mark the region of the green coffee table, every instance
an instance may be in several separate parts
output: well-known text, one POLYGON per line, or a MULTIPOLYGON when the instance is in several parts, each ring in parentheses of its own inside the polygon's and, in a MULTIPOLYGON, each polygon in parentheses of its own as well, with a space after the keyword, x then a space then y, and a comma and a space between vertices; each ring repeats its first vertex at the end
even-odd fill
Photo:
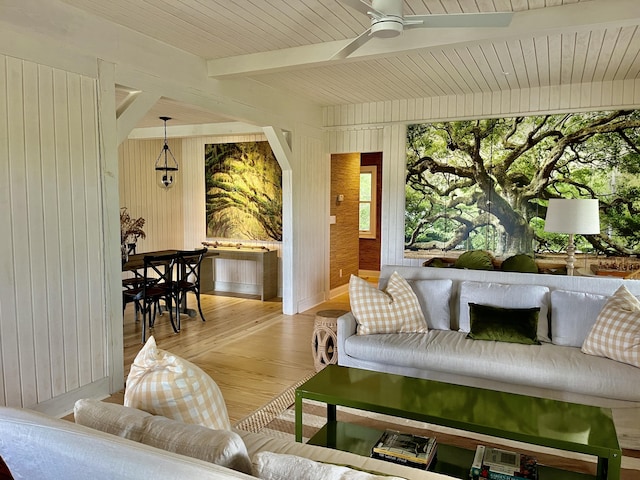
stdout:
MULTIPOLYGON (((621 454, 610 409, 507 393, 334 365, 329 365, 296 389, 296 441, 302 442, 302 428, 303 398, 327 403, 327 423, 308 443, 366 455, 381 433, 369 428, 336 421, 336 405, 419 421, 567 451, 589 454, 597 457, 597 474, 595 478, 599 480, 620 480, 621 454)), ((467 479, 474 452, 439 445, 436 471, 467 479)), ((557 479, 593 479, 593 476, 540 466, 540 480, 557 479)))

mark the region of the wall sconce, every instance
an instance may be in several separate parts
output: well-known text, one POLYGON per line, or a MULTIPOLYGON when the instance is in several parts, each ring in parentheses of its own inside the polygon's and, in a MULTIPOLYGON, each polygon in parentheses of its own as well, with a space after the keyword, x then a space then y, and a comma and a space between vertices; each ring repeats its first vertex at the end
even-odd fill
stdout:
POLYGON ((545 231, 555 233, 568 233, 569 237, 567 249, 567 275, 572 276, 574 271, 575 253, 574 234, 600 234, 599 209, 598 199, 550 199, 545 220, 545 231))
POLYGON ((164 121, 164 145, 155 163, 155 169, 158 183, 162 188, 169 189, 174 185, 176 172, 178 171, 178 164, 168 145, 167 140, 166 122, 172 118, 170 117, 158 117, 164 121))

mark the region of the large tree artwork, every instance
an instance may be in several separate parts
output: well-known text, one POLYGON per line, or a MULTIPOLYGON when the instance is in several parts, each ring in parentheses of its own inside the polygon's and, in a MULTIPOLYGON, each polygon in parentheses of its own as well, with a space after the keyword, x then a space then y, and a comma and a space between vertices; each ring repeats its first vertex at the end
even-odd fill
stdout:
POLYGON ((282 174, 281 169, 267 141, 226 144, 205 144, 206 230, 207 237, 216 237, 267 241, 271 240, 282 241, 282 174))
POLYGON ((545 208, 550 198, 599 198, 602 235, 577 237, 578 249, 621 255, 640 254, 640 111, 633 110, 578 113, 411 125, 407 129, 405 247, 410 250, 437 248, 448 250, 480 248, 503 254, 560 251, 566 246, 566 236, 544 233, 545 208))

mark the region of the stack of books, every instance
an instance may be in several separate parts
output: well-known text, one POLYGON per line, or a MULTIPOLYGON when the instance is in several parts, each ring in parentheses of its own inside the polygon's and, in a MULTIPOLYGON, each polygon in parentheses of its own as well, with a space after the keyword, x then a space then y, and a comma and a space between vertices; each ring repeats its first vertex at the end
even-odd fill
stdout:
POLYGON ((426 470, 431 464, 436 456, 437 448, 437 443, 435 437, 427 437, 404 433, 393 430, 386 430, 372 448, 371 457, 426 470))
POLYGON ((529 479, 538 480, 537 465, 537 459, 534 457, 510 451, 478 445, 476 451, 470 473, 470 480, 477 480, 485 479, 494 480, 514 480, 529 479))

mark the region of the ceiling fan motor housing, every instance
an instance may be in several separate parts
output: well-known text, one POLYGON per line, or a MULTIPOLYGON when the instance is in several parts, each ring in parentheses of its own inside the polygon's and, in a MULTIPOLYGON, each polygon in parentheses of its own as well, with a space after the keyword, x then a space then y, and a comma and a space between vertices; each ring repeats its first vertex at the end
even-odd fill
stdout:
POLYGON ((403 18, 391 16, 386 16, 378 19, 372 19, 370 31, 372 36, 380 38, 391 38, 400 35, 403 31, 403 18))

